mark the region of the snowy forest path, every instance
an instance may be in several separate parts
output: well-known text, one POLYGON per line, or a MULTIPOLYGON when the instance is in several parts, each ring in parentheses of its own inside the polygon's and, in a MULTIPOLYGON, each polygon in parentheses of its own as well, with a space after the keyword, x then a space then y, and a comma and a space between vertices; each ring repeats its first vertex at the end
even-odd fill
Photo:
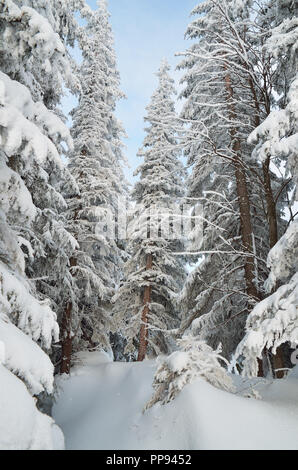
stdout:
POLYGON ((252 381, 239 377, 235 378, 238 390, 249 392, 252 385, 260 392, 262 399, 247 398, 220 390, 199 379, 183 389, 176 399, 165 406, 158 404, 143 414, 143 408, 151 396, 153 377, 156 367, 156 361, 150 361, 127 363, 113 362, 102 353, 91 353, 85 352, 80 354, 79 363, 72 368, 70 377, 64 375, 57 378, 58 398, 53 410, 53 417, 65 436, 67 450, 81 450, 178 449, 188 450, 193 449, 298 449, 298 369, 287 379, 273 382, 256 379, 252 381))
POLYGON ((58 389, 63 388, 62 394, 54 408, 54 418, 65 432, 67 449, 106 449, 123 448, 127 445, 137 431, 138 426, 136 417, 141 416, 141 412, 144 405, 149 398, 152 391, 151 385, 155 368, 154 363, 148 362, 146 366, 135 363, 120 363, 102 362, 100 357, 98 364, 94 358, 83 366, 75 366, 72 370, 71 378, 61 377, 58 382, 58 389))

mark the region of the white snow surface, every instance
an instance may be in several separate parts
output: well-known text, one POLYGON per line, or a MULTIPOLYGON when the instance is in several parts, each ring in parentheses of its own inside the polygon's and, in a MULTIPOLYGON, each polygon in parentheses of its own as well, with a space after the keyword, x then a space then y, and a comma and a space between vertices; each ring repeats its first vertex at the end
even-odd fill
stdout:
POLYGON ((54 368, 47 354, 28 336, 2 316, 0 311, 0 344, 5 345, 0 348, 3 365, 8 369, 19 377, 23 379, 27 386, 29 391, 33 394, 39 394, 45 390, 51 393, 53 385, 53 376, 54 368))
MULTIPOLYGON (((254 388, 262 395, 262 401, 226 392, 218 389, 200 379, 185 387, 175 400, 166 405, 156 405, 143 414, 143 409, 153 392, 151 385, 156 367, 155 361, 145 361, 141 363, 124 363, 110 362, 106 354, 98 353, 85 353, 78 356, 78 364, 73 367, 70 377, 66 376, 59 377, 57 382, 59 393, 53 412, 55 421, 62 429, 65 435, 67 449, 90 449, 121 450, 130 449, 157 450, 258 449, 298 449, 298 371, 296 366, 287 379, 271 382, 256 378, 254 388)), ((243 393, 250 390, 253 381, 239 377, 235 377, 237 388, 243 393)))
POLYGON ((64 439, 61 430, 57 427, 52 419, 38 411, 36 407, 34 398, 30 396, 23 382, 0 364, 0 450, 62 450, 64 447, 64 439))

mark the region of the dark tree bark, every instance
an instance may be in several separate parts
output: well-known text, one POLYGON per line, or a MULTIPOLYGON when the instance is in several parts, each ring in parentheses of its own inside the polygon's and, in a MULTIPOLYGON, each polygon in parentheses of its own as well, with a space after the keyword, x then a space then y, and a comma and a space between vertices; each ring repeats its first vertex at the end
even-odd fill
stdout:
MULTIPOLYGON (((267 212, 267 216, 269 232, 270 250, 277 243, 278 239, 277 217, 276 208, 276 204, 272 189, 271 183, 270 168, 270 156, 265 161, 262 166, 263 170, 263 183, 265 195, 267 212)), ((253 99, 255 110, 254 124, 256 128, 260 125, 260 106, 256 91, 251 76, 249 76, 248 79, 249 84, 253 99)), ((268 116, 270 112, 270 105, 266 105, 266 116, 268 116)), ((265 88, 263 95, 266 97, 268 94, 265 88)))
MULTIPOLYGON (((262 165, 263 173, 263 181, 266 203, 269 238, 270 250, 274 247, 278 240, 278 227, 277 220, 276 201, 273 194, 271 182, 270 167, 270 157, 269 155, 262 165)), ((253 98, 255 110, 255 127, 257 128, 260 124, 260 107, 255 88, 250 75, 248 79, 253 98)), ((285 359, 282 346, 280 346, 272 357, 273 369, 275 370, 285 368, 285 359)), ((274 371, 275 378, 284 378, 284 371, 279 370, 275 373, 274 371)), ((267 103, 266 108, 266 114, 269 115, 270 111, 270 100, 268 99, 264 101, 267 103)), ((267 97, 268 95, 266 87, 266 80, 264 80, 264 96, 267 97)), ((263 352, 269 362, 270 359, 267 350, 263 352)), ((259 359, 259 367, 262 361, 259 359)), ((262 369, 263 371, 263 364, 262 369)))
MULTIPOLYGON (((150 285, 145 287, 144 296, 144 306, 141 319, 142 322, 140 330, 140 336, 138 356, 137 361, 143 361, 146 357, 148 342, 148 317, 150 306, 152 290, 152 286, 150 285)), ((146 263, 146 270, 152 269, 153 262, 152 255, 148 253, 146 263)))
MULTIPOLYGON (((65 373, 68 374, 70 373, 72 346, 73 335, 72 330, 72 311, 73 307, 72 302, 68 302, 66 306, 62 322, 61 329, 61 337, 62 355, 60 369, 61 374, 65 373)), ((70 260, 70 268, 71 268, 77 265, 77 260, 73 256, 70 260)))
MULTIPOLYGON (((253 235, 250 202, 246 177, 245 167, 242 161, 241 154, 241 143, 239 138, 237 135, 237 127, 231 127, 230 134, 232 142, 232 147, 234 155, 233 159, 234 163, 236 184, 240 216, 240 222, 242 243, 244 251, 247 252, 247 256, 245 257, 244 264, 246 291, 249 296, 256 300, 259 300, 259 294, 256 286, 254 282, 255 275, 254 270, 253 241, 253 235)), ((234 103, 234 94, 230 74, 229 74, 227 65, 225 65, 226 74, 225 77, 225 83, 227 94, 227 99, 230 117, 231 122, 236 120, 236 113, 234 103)), ((262 360, 258 360, 258 376, 261 377, 264 375, 263 370, 263 364, 262 360)))
MULTIPOLYGON (((270 173, 269 168, 271 159, 267 158, 263 165, 263 169, 265 192, 266 201, 267 209, 267 217, 268 219, 269 231, 270 249, 274 247, 278 240, 278 231, 276 209, 276 203, 272 192, 271 183, 270 173)), ((276 354, 272 356, 273 370, 285 368, 285 360, 282 346, 277 348, 276 354)), ((275 378, 284 378, 284 371, 280 371, 274 372, 275 378)))

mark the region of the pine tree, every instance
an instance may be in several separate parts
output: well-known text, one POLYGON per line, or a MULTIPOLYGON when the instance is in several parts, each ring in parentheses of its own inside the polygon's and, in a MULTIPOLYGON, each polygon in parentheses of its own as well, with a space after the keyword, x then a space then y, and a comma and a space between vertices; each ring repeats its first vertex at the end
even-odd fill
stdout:
POLYGON ((124 281, 114 299, 115 307, 115 323, 122 332, 127 341, 126 351, 134 355, 138 346, 138 360, 142 361, 147 353, 155 355, 161 352, 171 351, 172 341, 166 331, 178 326, 177 294, 184 279, 184 270, 181 258, 174 253, 182 249, 180 238, 172 231, 179 211, 179 201, 183 194, 183 183, 184 169, 179 159, 180 148, 177 142, 177 133, 178 121, 172 99, 174 92, 173 81, 169 76, 169 66, 165 60, 158 71, 159 84, 151 99, 145 120, 148 124, 143 146, 139 152, 139 156, 144 158, 144 163, 135 171, 140 177, 133 191, 132 197, 136 204, 132 211, 131 223, 129 225, 129 250, 131 257, 126 264, 124 281))
MULTIPOLYGON (((297 16, 297 5, 293 2, 269 2, 267 13, 269 23, 274 27, 265 44, 265 54, 270 57, 277 72, 274 81, 274 87, 279 93, 279 101, 267 117, 254 131, 250 137, 250 141, 256 145, 253 156, 262 162, 269 158, 274 158, 279 162, 285 161, 289 179, 288 189, 292 189, 293 201, 297 199, 297 177, 298 173, 297 146, 298 131, 297 126, 297 89, 298 83, 296 50, 297 46, 297 28, 295 20, 297 16)), ((296 220, 289 200, 290 216, 289 225, 285 234, 271 250, 268 257, 268 265, 270 269, 270 275, 266 283, 267 292, 272 294, 255 307, 247 319, 245 337, 237 349, 236 357, 243 357, 244 373, 248 375, 254 375, 257 361, 260 357, 264 348, 271 349, 275 355, 273 363, 276 378, 284 376, 281 370, 287 365, 283 347, 287 343, 297 348, 297 298, 298 292, 297 277, 298 233, 296 220)))
POLYGON ((267 275, 266 259, 270 247, 274 246, 284 229, 278 212, 279 208, 273 194, 285 185, 273 172, 268 159, 262 164, 251 159, 253 146, 246 141, 251 132, 270 111, 273 68, 262 52, 261 32, 263 25, 251 20, 253 1, 211 0, 200 3, 193 13, 198 16, 187 29, 187 37, 197 40, 187 53, 180 67, 189 69, 185 77, 186 87, 183 95, 187 100, 182 117, 191 126, 186 135, 186 151, 189 156, 189 163, 194 166, 190 182, 190 196, 204 203, 205 228, 201 252, 206 255, 184 290, 183 301, 191 290, 190 315, 186 311, 182 330, 189 326, 194 318, 200 317, 195 325, 195 329, 208 338, 214 348, 222 337, 224 356, 229 356, 235 349, 237 342, 243 336, 245 319, 252 308, 265 294, 263 284, 267 275))
MULTIPOLYGON (((61 161, 62 146, 66 144, 70 149, 72 144, 68 130, 60 118, 56 107, 61 97, 63 82, 75 86, 65 46, 50 23, 47 14, 51 11, 52 3, 44 10, 45 2, 14 2, 9 0, 0 3, 1 58, 0 99, 1 144, 0 148, 1 222, 0 252, 1 266, 1 295, 0 304, 1 320, 0 337, 5 349, 0 361, 6 368, 24 381, 31 395, 38 395, 44 391, 51 393, 53 389, 53 365, 44 350, 49 353, 52 341, 57 342, 59 338, 59 331, 53 295, 48 295, 49 288, 57 281, 57 270, 64 267, 68 257, 56 260, 50 272, 52 277, 46 281, 47 287, 44 291, 35 281, 41 272, 48 274, 49 261, 47 255, 73 248, 75 241, 64 229, 58 214, 65 205, 60 190, 60 184, 70 179, 61 161), (46 269, 39 269, 40 257, 46 260, 46 269)), ((44 416, 44 424, 48 423, 39 444, 48 448, 53 445, 51 433, 52 421, 44 416)), ((32 428, 32 440, 29 435, 28 447, 37 445, 33 438, 35 424, 40 429, 41 418, 36 413, 36 421, 32 428)))
MULTIPOLYGON (((59 108, 60 101, 63 95, 63 87, 66 85, 72 93, 77 93, 80 87, 75 71, 75 66, 66 48, 67 44, 73 45, 75 38, 81 39, 81 30, 74 18, 75 11, 80 9, 83 16, 91 17, 90 9, 86 8, 83 1, 75 2, 71 0, 66 4, 60 1, 44 2, 45 1, 33 2, 29 0, 19 11, 21 23, 15 21, 15 12, 7 16, 9 20, 5 26, 5 36, 9 38, 15 51, 21 50, 23 55, 14 55, 7 57, 7 50, 3 55, 3 69, 13 78, 28 86, 32 95, 36 101, 36 119, 44 132, 51 140, 55 155, 46 158, 41 162, 34 162, 34 171, 29 173, 19 158, 10 158, 9 166, 20 174, 31 194, 38 211, 31 232, 23 231, 23 235, 33 246, 34 256, 27 259, 26 270, 28 277, 36 279, 36 287, 42 298, 51 299, 51 305, 58 316, 58 324, 62 324, 65 307, 69 302, 76 303, 77 292, 69 264, 69 261, 78 243, 65 227, 66 221, 64 213, 67 207, 64 196, 70 193, 77 194, 79 190, 72 176, 62 163, 61 156, 72 150, 72 141, 68 128, 62 123, 65 119, 59 108), (46 119, 48 109, 54 112, 46 119), (31 60, 26 60, 28 54, 31 60)), ((56 363, 58 356, 56 347, 52 357, 56 363)))
POLYGON ((118 213, 125 198, 125 182, 122 168, 123 164, 122 146, 121 139, 125 134, 115 115, 115 107, 118 100, 123 97, 119 87, 119 75, 116 68, 116 61, 113 45, 113 40, 106 3, 100 1, 98 9, 90 19, 86 29, 86 34, 83 44, 83 60, 79 76, 82 87, 78 107, 72 112, 73 120, 72 134, 74 141, 74 151, 70 156, 69 169, 78 184, 80 195, 73 194, 68 198, 69 208, 68 217, 70 230, 79 245, 71 260, 72 271, 79 294, 78 306, 67 304, 65 315, 65 323, 62 327, 67 331, 65 345, 67 352, 63 354, 62 371, 69 371, 72 336, 71 331, 77 331, 74 346, 83 348, 98 346, 110 349, 109 333, 111 328, 111 317, 109 304, 120 279, 123 252, 116 238, 118 234, 118 213), (114 223, 113 233, 105 232, 104 226, 107 219, 114 223))

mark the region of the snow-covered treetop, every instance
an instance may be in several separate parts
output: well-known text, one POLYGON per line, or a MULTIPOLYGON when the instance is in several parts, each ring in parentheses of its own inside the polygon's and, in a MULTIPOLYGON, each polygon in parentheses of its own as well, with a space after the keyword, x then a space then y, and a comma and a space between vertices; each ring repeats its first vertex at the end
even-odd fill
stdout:
POLYGON ((166 60, 163 61, 157 74, 158 78, 158 87, 152 96, 150 104, 146 107, 147 113, 145 120, 149 125, 145 128, 146 134, 143 145, 137 156, 144 157, 144 163, 139 166, 134 175, 140 175, 140 180, 136 185, 133 195, 137 202, 142 201, 143 206, 148 207, 152 204, 163 204, 174 200, 182 196, 183 192, 181 180, 184 176, 184 172, 183 167, 178 157, 181 153, 181 149, 177 143, 177 131, 181 130, 178 119, 175 113, 175 106, 172 97, 175 93, 174 80, 170 78, 169 73, 170 68, 166 60))

